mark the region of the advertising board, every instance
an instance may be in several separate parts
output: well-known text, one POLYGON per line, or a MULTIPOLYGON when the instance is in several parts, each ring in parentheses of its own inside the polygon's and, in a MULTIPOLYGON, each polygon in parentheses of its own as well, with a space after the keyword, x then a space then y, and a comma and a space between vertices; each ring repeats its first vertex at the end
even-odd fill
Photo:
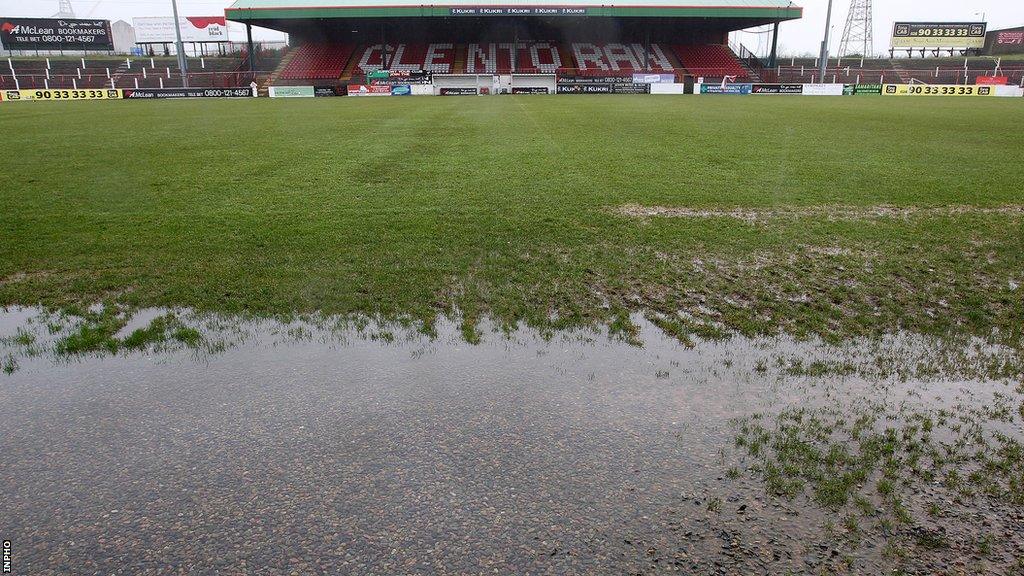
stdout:
POLYGON ((634 83, 633 76, 559 76, 556 81, 560 84, 599 84, 622 83, 634 83))
POLYGON ((272 86, 268 88, 270 98, 285 98, 308 97, 312 97, 316 96, 314 86, 272 86))
POLYGON ((109 100, 122 98, 122 91, 113 89, 32 89, 30 90, 5 90, 0 93, 2 101, 61 100, 109 100))
POLYGON ((883 87, 881 84, 849 84, 844 86, 843 95, 881 95, 883 87))
POLYGON ((633 74, 632 82, 638 84, 643 83, 647 84, 664 83, 675 83, 676 79, 674 75, 670 74, 633 74))
POLYGON ((511 92, 513 94, 548 94, 550 90, 546 87, 512 87, 511 92))
MULTIPOLYGON (((181 41, 186 42, 229 42, 228 28, 225 16, 208 16, 206 17, 180 17, 178 21, 181 32, 181 41)), ((141 17, 132 19, 136 37, 136 42, 141 44, 152 43, 171 43, 176 41, 174 17, 141 17)))
POLYGON ((475 95, 479 94, 477 88, 471 87, 444 87, 439 89, 439 94, 443 96, 475 95))
POLYGON ((391 86, 385 85, 347 85, 347 95, 352 96, 391 96, 391 86))
POLYGON ((0 42, 6 50, 40 49, 45 50, 85 50, 108 51, 113 50, 113 40, 109 20, 89 19, 0 18, 0 42))
POLYGON ((939 23, 935 22, 895 22, 890 46, 894 48, 984 48, 987 29, 987 24, 982 22, 939 23))
POLYGON ((840 84, 804 84, 803 87, 802 94, 806 96, 840 96, 844 95, 844 85, 840 84))
POLYGON ((752 84, 750 94, 762 94, 787 95, 802 94, 804 85, 800 84, 752 84))
POLYGON ((731 84, 723 86, 719 84, 700 84, 700 94, 740 95, 747 95, 751 94, 753 84, 731 84))
POLYGON ((1024 97, 1024 87, 1008 85, 994 85, 992 88, 994 96, 1001 97, 1024 97))
POLYGON ((411 71, 393 70, 391 71, 373 71, 367 77, 371 84, 378 85, 397 85, 428 84, 433 81, 432 72, 422 71, 411 71))
POLYGON ((558 94, 646 94, 650 93, 650 84, 638 84, 630 82, 617 82, 615 83, 583 83, 573 84, 559 83, 556 89, 558 94))
POLYGON ((1001 31, 996 34, 996 44, 1000 46, 1020 46, 1024 45, 1024 30, 1019 31, 1001 31))
POLYGON ((993 86, 977 85, 919 85, 897 84, 886 84, 883 88, 883 95, 892 96, 994 96, 993 86))
POLYGON ((462 7, 453 7, 449 9, 448 16, 471 17, 504 16, 584 16, 588 14, 589 9, 585 7, 556 7, 544 6, 540 7, 524 6, 501 7, 491 6, 466 6, 462 7))
POLYGON ((626 83, 614 83, 610 85, 612 94, 649 94, 651 85, 646 83, 635 83, 630 82, 626 83))
POLYGON ((558 94, 606 94, 611 93, 611 88, 610 84, 565 84, 559 83, 556 88, 558 94))
POLYGON ((679 83, 658 83, 650 85, 650 94, 685 94, 685 84, 679 83))
POLYGON ((232 87, 230 88, 176 88, 154 89, 126 89, 122 91, 124 99, 168 99, 191 98, 239 98, 256 96, 252 87, 232 87))

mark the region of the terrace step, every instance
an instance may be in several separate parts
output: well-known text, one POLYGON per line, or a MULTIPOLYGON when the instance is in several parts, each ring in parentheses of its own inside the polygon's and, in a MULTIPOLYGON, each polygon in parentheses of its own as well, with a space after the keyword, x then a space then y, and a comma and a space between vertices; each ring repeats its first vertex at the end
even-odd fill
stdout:
POLYGON ((284 55, 278 65, 266 80, 266 85, 273 85, 277 80, 282 71, 286 68, 297 52, 294 50, 288 50, 284 55))
POLYGON ((452 69, 452 73, 465 73, 466 67, 467 46, 463 44, 455 44, 455 52, 454 61, 452 69))
POLYGON ((359 58, 362 53, 363 46, 358 46, 353 51, 349 61, 346 65, 341 75, 341 80, 344 81, 350 80, 355 74, 359 58))

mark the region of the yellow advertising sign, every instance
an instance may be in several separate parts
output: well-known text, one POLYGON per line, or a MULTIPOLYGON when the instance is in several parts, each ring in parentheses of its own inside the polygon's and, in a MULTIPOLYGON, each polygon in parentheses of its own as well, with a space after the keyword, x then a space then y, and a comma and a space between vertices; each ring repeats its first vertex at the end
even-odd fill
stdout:
POLYGON ((995 92, 991 86, 981 85, 959 85, 887 84, 883 86, 882 94, 886 96, 994 96, 995 92))
POLYGON ((893 48, 982 48, 985 44, 987 29, 987 23, 978 22, 945 23, 895 22, 891 44, 893 48))
POLYGON ((106 100, 122 98, 122 90, 118 89, 33 89, 29 90, 6 90, 0 91, 0 100, 7 101, 50 100, 106 100))

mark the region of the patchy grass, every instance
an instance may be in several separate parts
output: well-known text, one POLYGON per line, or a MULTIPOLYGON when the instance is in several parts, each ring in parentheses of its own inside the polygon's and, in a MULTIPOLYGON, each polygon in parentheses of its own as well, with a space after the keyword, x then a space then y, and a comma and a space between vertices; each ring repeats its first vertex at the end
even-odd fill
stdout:
MULTIPOLYGON (((973 101, 896 99, 556 97, 335 99, 301 101, 5 103, 0 125, 11 153, 0 158, 0 174, 17 174, 0 188, 5 224, 0 229, 0 303, 66 308, 110 299, 130 308, 160 306, 263 315, 315 312, 413 318, 428 327, 439 314, 463 317, 465 339, 478 341, 477 320, 491 316, 501 328, 522 322, 547 330, 603 322, 626 340, 632 335, 623 313, 646 312, 683 342, 735 333, 821 335, 831 340, 905 330, 940 335, 971 333, 1020 345, 1024 256, 1021 211, 1006 208, 1024 204, 1018 178, 1024 151, 1011 127, 1024 120, 1020 103, 999 99, 973 101), (711 211, 711 217, 691 218, 622 215, 615 209, 629 204, 711 211), (752 221, 714 214, 731 209, 766 215, 752 221)), ((67 351, 110 348, 111 326, 90 326, 64 344, 67 351)))
POLYGON ((171 336, 175 340, 191 348, 195 348, 199 346, 203 339, 201 334, 197 329, 185 326, 180 326, 175 328, 171 336))
POLYGON ((949 554, 992 554, 994 545, 1017 546, 1017 542, 999 543, 988 533, 992 520, 1011 523, 1024 505, 1024 446, 1019 435, 1021 422, 1012 407, 1021 399, 1009 393, 995 392, 989 402, 957 400, 948 408, 926 409, 901 402, 891 405, 884 399, 863 399, 822 407, 790 407, 770 416, 760 414, 737 420, 735 444, 751 473, 763 480, 766 490, 774 496, 790 499, 806 496, 842 521, 844 539, 854 547, 869 537, 881 537, 892 551, 916 548, 930 552, 949 550, 949 554), (946 531, 951 525, 958 537, 952 538, 946 531))
POLYGON ((0 369, 4 373, 8 375, 12 374, 18 370, 19 364, 16 357, 11 354, 6 354, 3 358, 2 362, 0 362, 0 369))
POLYGON ((151 321, 148 326, 134 330, 120 343, 127 349, 135 350, 141 349, 153 344, 157 344, 165 342, 167 338, 168 320, 167 316, 161 316, 151 321))
POLYGON ((110 311, 107 307, 104 312, 92 312, 84 314, 82 319, 69 334, 58 339, 55 344, 54 351, 59 356, 68 356, 99 352, 117 353, 122 344, 116 337, 117 332, 124 326, 125 320, 120 316, 110 311))
POLYGON ((126 314, 109 305, 101 311, 86 312, 79 318, 68 334, 56 340, 52 351, 59 357, 95 353, 108 353, 115 354, 121 351, 136 351, 164 345, 171 340, 192 348, 198 347, 204 339, 197 329, 184 325, 175 314, 170 313, 159 316, 150 321, 148 325, 134 330, 122 339, 117 336, 127 322, 126 314))

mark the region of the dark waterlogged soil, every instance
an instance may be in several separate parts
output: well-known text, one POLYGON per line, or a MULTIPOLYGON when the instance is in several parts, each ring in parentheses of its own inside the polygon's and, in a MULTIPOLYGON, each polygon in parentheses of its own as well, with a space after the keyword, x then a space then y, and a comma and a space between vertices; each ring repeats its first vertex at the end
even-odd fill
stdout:
MULTIPOLYGON (((641 348, 599 334, 575 333, 545 341, 526 331, 466 345, 456 325, 441 324, 437 338, 371 326, 358 330, 300 324, 191 322, 204 330, 204 346, 170 345, 158 350, 56 359, 44 350, 57 339, 30 310, 10 310, 0 325, 14 369, 0 375, 1 537, 11 540, 14 574, 836 574, 944 574, 1021 574, 1024 508, 1006 498, 968 497, 935 481, 896 487, 908 517, 890 521, 892 499, 865 492, 872 506, 823 506, 809 488, 780 496, 767 488, 756 456, 737 446, 740 424, 755 416, 767 431, 786 410, 848 407, 852 416, 866 398, 893 407, 892 423, 922 411, 1007 405, 1011 413, 976 419, 980 428, 1021 440, 1024 392, 1008 381, 866 377, 794 369, 793 358, 840 357, 871 367, 873 359, 851 344, 842 350, 784 339, 730 340, 685 348, 639 317, 641 348), (17 339, 18 328, 35 336, 17 339)), ((909 337, 901 340, 908 362, 928 346, 909 337)), ((145 325, 159 314, 148 314, 125 330, 145 325)))

